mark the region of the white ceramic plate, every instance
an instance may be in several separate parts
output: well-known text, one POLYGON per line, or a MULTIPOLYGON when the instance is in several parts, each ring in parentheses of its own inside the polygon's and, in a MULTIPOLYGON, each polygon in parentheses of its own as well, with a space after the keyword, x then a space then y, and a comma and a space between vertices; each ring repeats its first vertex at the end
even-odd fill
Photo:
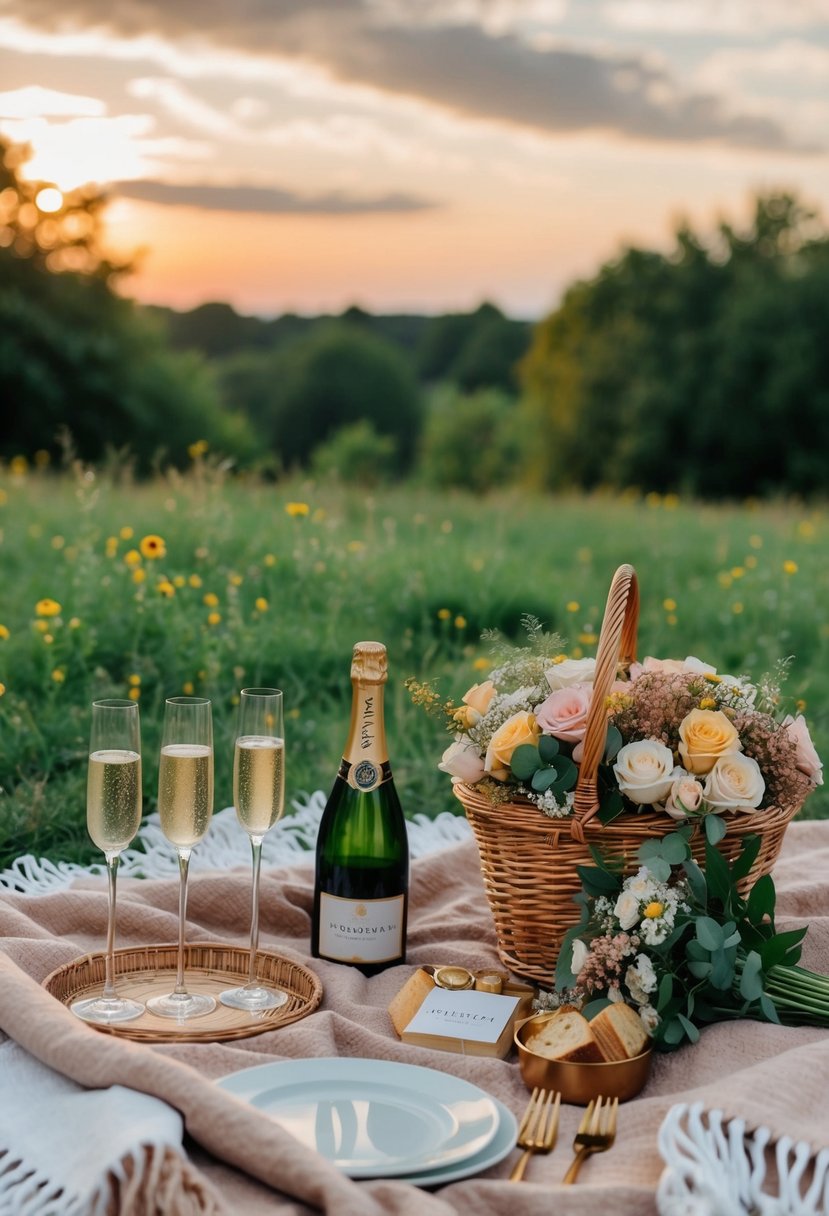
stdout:
POLYGON ((495 1137, 483 1150, 456 1164, 432 1170, 426 1170, 402 1176, 396 1180, 405 1181, 422 1187, 438 1187, 480 1173, 503 1160, 515 1147, 517 1135, 517 1120, 510 1110, 499 1101, 494 1099, 500 1121, 495 1137))
POLYGON ((300 1141, 316 1150, 351 1177, 411 1176, 440 1171, 479 1155, 492 1143, 504 1123, 498 1103, 481 1089, 450 1074, 418 1066, 372 1059, 321 1058, 274 1062, 238 1072, 217 1080, 218 1085, 267 1113, 300 1141))

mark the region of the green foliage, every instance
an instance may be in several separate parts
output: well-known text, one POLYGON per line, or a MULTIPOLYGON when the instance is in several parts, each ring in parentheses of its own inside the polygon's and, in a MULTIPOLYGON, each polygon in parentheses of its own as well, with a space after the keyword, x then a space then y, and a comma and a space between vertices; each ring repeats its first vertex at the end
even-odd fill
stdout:
MULTIPOLYGON (((285 689, 289 803, 304 791, 329 788, 344 743, 350 705, 349 654, 358 638, 375 635, 389 646, 388 733, 395 776, 407 813, 433 815, 460 808, 437 762, 447 743, 444 714, 434 719, 414 708, 403 684, 407 676, 435 682, 456 700, 494 664, 491 641, 479 635, 496 624, 505 638, 530 639, 528 653, 592 653, 612 571, 623 558, 635 564, 642 587, 639 653, 663 657, 699 653, 723 671, 759 676, 784 651, 795 656, 778 713, 794 712, 802 699, 818 752, 829 755, 829 569, 825 560, 827 511, 780 504, 746 510, 619 497, 555 498, 503 492, 484 498, 408 485, 363 489, 300 477, 276 483, 226 475, 207 455, 188 470, 131 484, 116 464, 111 476, 81 467, 76 477, 0 466, 0 552, 3 572, 0 627, 0 866, 24 852, 55 858, 96 859, 85 827, 85 769, 89 704, 96 695, 128 695, 130 674, 140 675, 146 811, 155 809, 158 743, 164 697, 191 685, 214 701, 216 733, 216 807, 230 804, 234 695, 246 684, 276 685, 285 689), (165 538, 166 557, 140 565, 146 581, 137 584, 124 557, 149 532, 165 538), (48 595, 63 605, 46 634, 36 628, 34 605, 48 595), (539 636, 520 616, 529 609, 558 640, 539 636), (308 517, 287 515, 290 501, 308 504, 308 517), (157 590, 163 577, 175 586, 172 597, 157 590)), ((823 785, 806 801, 806 815, 829 814, 829 785, 823 785)))
POLYGON ((823 230, 815 237, 813 217, 788 195, 758 199, 751 229, 742 236, 724 224, 712 249, 687 227, 678 229, 675 249, 668 255, 634 249, 604 266, 593 280, 572 285, 559 309, 538 326, 530 352, 522 365, 526 416, 537 437, 531 474, 539 485, 642 486, 655 491, 680 491, 708 497, 740 497, 786 491, 807 495, 822 491, 829 450, 829 354, 824 338, 829 320, 829 240, 823 230))
POLYGON ((466 392, 492 387, 514 395, 517 387, 516 371, 518 362, 526 352, 530 337, 530 327, 526 323, 508 319, 493 304, 484 303, 472 314, 448 314, 434 318, 426 325, 419 344, 417 361, 420 376, 428 382, 444 381, 453 383, 466 392))
POLYGON ((314 450, 312 464, 313 473, 322 480, 333 478, 343 483, 372 487, 390 481, 396 462, 395 442, 390 436, 378 434, 369 421, 362 420, 337 430, 327 443, 321 445, 314 450))
MULTIPOLYGON (((648 1003, 658 1018, 652 1035, 655 1047, 666 1052, 699 1039, 700 1029, 712 1022, 739 1017, 829 1025, 829 977, 815 975, 797 967, 805 928, 778 934, 774 923, 775 887, 770 875, 759 878, 746 895, 740 887, 758 853, 759 838, 747 837, 739 857, 730 865, 709 841, 706 845, 704 872, 691 862, 687 830, 644 841, 637 856, 663 893, 675 882, 676 907, 660 936, 651 940, 644 928, 652 911, 644 910, 644 920, 625 921, 620 933, 615 908, 620 895, 631 900, 630 880, 606 864, 579 869, 583 889, 581 922, 565 937, 555 983, 564 989, 578 982, 570 967, 573 943, 580 939, 591 952, 584 974, 601 973, 603 952, 610 937, 628 943, 635 936, 636 971, 641 978, 640 957, 649 959, 651 977, 646 988, 638 992, 625 964, 610 971, 621 984, 621 995, 638 1004, 648 1003)), ((603 981, 588 982, 587 997, 608 996, 603 981)))
POLYGON ((419 435, 421 414, 419 394, 408 359, 388 343, 353 325, 334 324, 313 329, 308 335, 269 353, 246 352, 226 362, 220 372, 226 401, 246 410, 269 446, 274 450, 285 467, 306 466, 314 450, 342 428, 365 420, 377 433, 393 440, 397 470, 405 469, 411 464, 419 435))
POLYGON ((431 393, 421 446, 418 473, 427 484, 439 487, 460 487, 480 493, 514 484, 521 477, 525 459, 526 435, 513 399, 496 390, 481 390, 466 396, 448 386, 431 393))
POLYGON ((52 456, 59 454, 62 436, 69 435, 74 451, 85 460, 100 461, 109 450, 128 445, 139 469, 146 472, 163 452, 166 462, 189 464, 187 446, 202 437, 215 449, 245 460, 253 453, 253 438, 243 419, 221 410, 211 375, 197 355, 182 356, 171 353, 157 325, 131 302, 116 295, 111 286, 117 270, 98 252, 98 224, 104 197, 81 191, 65 197, 60 211, 43 215, 35 203, 39 186, 17 178, 18 150, 5 149, 0 184, 5 186, 5 223, 0 232, 0 394, 7 406, 0 451, 7 456, 44 450, 52 456))

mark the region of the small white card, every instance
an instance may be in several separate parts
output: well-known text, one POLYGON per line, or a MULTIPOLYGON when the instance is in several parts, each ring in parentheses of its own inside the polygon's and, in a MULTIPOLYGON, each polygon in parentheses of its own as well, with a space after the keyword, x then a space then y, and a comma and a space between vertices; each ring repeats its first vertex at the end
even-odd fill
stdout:
POLYGON ((469 990, 454 992, 435 987, 425 998, 404 1032, 450 1037, 495 1044, 504 1030, 519 1001, 518 997, 469 990))

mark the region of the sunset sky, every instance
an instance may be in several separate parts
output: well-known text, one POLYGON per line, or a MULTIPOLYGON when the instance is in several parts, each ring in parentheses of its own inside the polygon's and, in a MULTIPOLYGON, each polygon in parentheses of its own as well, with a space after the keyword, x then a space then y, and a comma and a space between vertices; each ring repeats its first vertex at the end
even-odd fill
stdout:
POLYGON ((829 217, 829 0, 233 0, 0 0, 0 136, 33 145, 27 175, 67 189, 91 180, 109 188, 108 240, 119 253, 142 250, 138 271, 123 288, 141 300, 183 308, 222 299, 249 313, 340 311, 354 302, 374 312, 466 310, 489 298, 513 316, 532 318, 548 312, 574 277, 589 275, 629 242, 664 248, 679 216, 707 230, 721 217, 744 222, 755 191, 787 187, 829 217))

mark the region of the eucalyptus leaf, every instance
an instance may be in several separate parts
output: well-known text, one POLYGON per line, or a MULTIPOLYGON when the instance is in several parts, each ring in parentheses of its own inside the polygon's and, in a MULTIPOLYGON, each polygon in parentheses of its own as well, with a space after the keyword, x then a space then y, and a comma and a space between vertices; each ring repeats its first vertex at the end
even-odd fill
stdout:
POLYGON ((555 785, 557 781, 557 774, 555 769, 551 768, 538 768, 532 775, 530 782, 533 790, 540 793, 547 791, 550 787, 555 785))
POLYGON ((704 823, 707 840, 713 845, 716 845, 725 835, 727 831, 727 825, 724 819, 714 813, 710 813, 705 816, 704 823))
POLYGON ((573 788, 577 782, 578 776, 578 768, 569 757, 558 755, 553 762, 553 766, 557 774, 557 784, 565 791, 573 788))
POLYGON ((758 1000, 763 992, 762 967, 760 955, 753 951, 747 955, 740 978, 739 987, 740 994, 745 1000, 750 1001, 758 1000))
POLYGON ((677 865, 684 861, 689 855, 689 847, 686 837, 678 832, 671 832, 662 839, 660 855, 672 865, 677 865))
POLYGON ((700 1035, 699 1029, 686 1017, 681 1013, 677 1013, 676 1017, 682 1026, 690 1042, 695 1043, 699 1041, 700 1035))
POLYGON ((683 869, 695 900, 704 906, 707 902, 708 891, 704 873, 693 858, 687 858, 683 864, 683 869))
POLYGON ((670 879, 671 873, 671 866, 669 862, 660 857, 653 857, 648 860, 647 867, 649 871, 658 882, 666 882, 670 879))
POLYGON ((728 956, 724 950, 716 950, 712 955, 711 983, 717 990, 726 991, 730 989, 733 981, 735 968, 734 958, 728 956))
POLYGON ((661 856, 662 850, 662 840, 658 838, 649 838, 640 845, 637 854, 639 860, 645 863, 652 857, 657 857, 661 856))
POLYGON ((762 993, 759 999, 760 1007, 767 1020, 780 1025, 780 1019, 778 1011, 774 1003, 766 993, 762 993))
POLYGON ((711 951, 721 948, 724 936, 722 929, 718 922, 707 916, 702 916, 697 918, 695 925, 696 938, 705 949, 711 951))
POLYGON ((510 767, 513 774, 519 781, 526 781, 541 767, 542 763, 538 748, 531 744, 520 744, 513 752, 510 761, 510 767))
POLYGON ((710 950, 705 947, 696 939, 691 939, 686 946, 686 954, 688 958, 697 961, 708 961, 710 958, 710 950))
POLYGON ((581 866, 577 868, 577 872, 584 888, 589 895, 603 895, 617 892, 619 886, 618 879, 606 871, 598 868, 581 866))
POLYGON ((711 975, 712 969, 712 963, 705 961, 692 961, 688 963, 688 971, 696 978, 703 979, 711 975))
POLYGON ((548 764, 559 754, 559 741, 550 735, 544 734, 540 738, 538 744, 538 751, 540 758, 543 763, 548 764))
POLYGON ((685 1030, 677 1015, 669 1021, 665 1026, 661 1036, 664 1042, 673 1045, 678 1045, 682 1040, 685 1035, 685 1030))
POLYGON ((673 992, 673 978, 669 973, 665 973, 660 981, 657 991, 657 998, 656 1007, 658 1012, 662 1011, 670 1000, 673 992))

